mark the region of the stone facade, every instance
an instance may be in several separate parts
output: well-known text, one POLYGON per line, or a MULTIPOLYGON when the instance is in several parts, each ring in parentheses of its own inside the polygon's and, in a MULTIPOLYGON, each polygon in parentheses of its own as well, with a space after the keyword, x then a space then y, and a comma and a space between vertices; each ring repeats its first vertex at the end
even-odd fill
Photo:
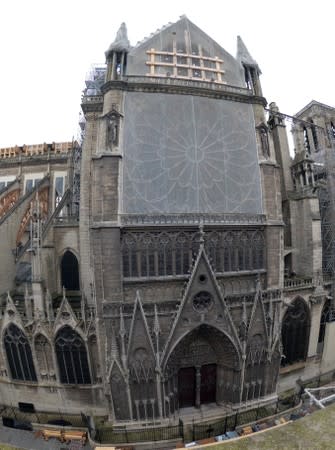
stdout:
MULTIPOLYGON (((273 103, 267 111, 260 83, 260 70, 239 37, 237 58, 233 57, 184 17, 131 48, 123 25, 106 53, 107 66, 96 70, 85 91, 82 106, 85 118, 83 142, 0 149, 0 286, 1 300, 0 393, 3 404, 33 403, 37 410, 76 412, 108 416, 113 421, 142 422, 184 415, 184 408, 215 404, 219 412, 273 400, 282 386, 293 386, 294 377, 305 377, 310 366, 319 371, 335 370, 329 339, 333 333, 329 325, 331 284, 324 276, 332 262, 321 250, 327 250, 327 221, 320 216, 318 193, 328 181, 326 175, 314 177, 315 154, 333 145, 326 136, 318 138, 312 128, 334 130, 333 109, 313 102, 298 114, 294 126, 296 153, 294 161, 290 158, 284 117, 273 103), (306 155, 307 135, 312 143, 306 155)), ((326 159, 318 158, 319 169, 326 159)))

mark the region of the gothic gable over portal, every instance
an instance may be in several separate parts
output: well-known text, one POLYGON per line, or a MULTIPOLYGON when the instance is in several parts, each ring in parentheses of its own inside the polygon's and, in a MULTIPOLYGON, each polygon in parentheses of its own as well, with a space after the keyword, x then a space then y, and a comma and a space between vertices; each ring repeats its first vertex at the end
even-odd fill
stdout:
POLYGON ((225 351, 229 349, 228 353, 234 356, 234 364, 237 364, 238 360, 237 356, 241 348, 239 338, 228 308, 217 282, 204 248, 201 243, 200 248, 191 276, 184 292, 183 298, 174 322, 162 356, 163 364, 166 364, 177 345, 183 339, 193 330, 203 329, 212 330, 212 335, 221 335, 225 342, 225 351))
POLYGON ((127 75, 168 76, 182 78, 202 79, 242 87, 244 86, 239 63, 226 51, 210 37, 195 25, 185 16, 181 16, 180 20, 175 23, 170 23, 153 33, 135 46, 128 55, 127 75))

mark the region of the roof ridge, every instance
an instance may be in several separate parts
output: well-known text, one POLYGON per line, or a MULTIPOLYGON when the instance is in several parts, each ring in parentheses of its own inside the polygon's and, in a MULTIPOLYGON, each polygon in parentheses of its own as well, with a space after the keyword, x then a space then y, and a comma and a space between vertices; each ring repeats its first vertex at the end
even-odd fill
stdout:
POLYGON ((168 22, 167 24, 163 25, 155 31, 149 34, 151 35, 147 36, 137 42, 132 48, 133 49, 137 48, 146 42, 150 39, 158 34, 170 26, 176 23, 177 22, 168 22))

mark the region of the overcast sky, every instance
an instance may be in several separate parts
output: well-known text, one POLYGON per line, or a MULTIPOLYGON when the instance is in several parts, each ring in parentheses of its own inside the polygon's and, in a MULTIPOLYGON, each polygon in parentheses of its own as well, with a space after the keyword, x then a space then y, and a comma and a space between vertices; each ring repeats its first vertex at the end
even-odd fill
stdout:
POLYGON ((113 39, 122 21, 126 22, 130 41, 134 45, 152 32, 169 22, 176 22, 183 13, 232 55, 236 56, 236 38, 239 34, 262 70, 261 81, 264 95, 269 103, 274 100, 283 112, 292 116, 313 99, 335 107, 334 70, 334 32, 335 0, 329 0, 271 0, 214 0, 210 1, 182 0, 136 0, 3 0, 1 4, 0 21, 0 51, 1 59, 0 82, 1 88, 0 119, 0 147, 56 141, 67 141, 77 136, 81 95, 86 74, 92 63, 104 63, 104 53, 113 39))

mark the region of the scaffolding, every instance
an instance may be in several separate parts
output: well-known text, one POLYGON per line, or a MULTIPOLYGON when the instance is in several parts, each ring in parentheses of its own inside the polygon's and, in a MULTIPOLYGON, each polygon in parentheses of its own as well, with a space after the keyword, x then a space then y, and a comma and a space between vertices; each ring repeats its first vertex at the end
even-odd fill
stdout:
POLYGON ((325 407, 325 404, 331 402, 335 400, 335 386, 325 386, 327 387, 310 388, 306 388, 305 387, 304 392, 309 396, 311 403, 314 403, 322 409, 326 408, 325 407), (326 395, 327 391, 329 393, 330 391, 330 395, 326 395))

